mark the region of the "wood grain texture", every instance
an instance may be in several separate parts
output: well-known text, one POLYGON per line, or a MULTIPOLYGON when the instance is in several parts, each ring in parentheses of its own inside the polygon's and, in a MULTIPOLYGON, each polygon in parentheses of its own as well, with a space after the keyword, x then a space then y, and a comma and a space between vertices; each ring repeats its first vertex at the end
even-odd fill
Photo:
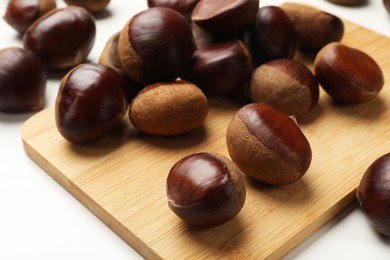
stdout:
MULTIPOLYGON (((131 127, 127 117, 110 135, 92 145, 84 146, 72 145, 61 137, 56 128, 54 120, 54 108, 49 108, 31 117, 23 126, 22 135, 25 150, 31 158, 137 251, 147 259, 213 259, 217 258, 248 259, 280 258, 300 243, 354 200, 356 187, 369 164, 378 157, 390 151, 390 87, 387 82, 378 97, 368 102, 356 105, 345 106, 336 104, 322 91, 318 106, 300 124, 312 146, 313 154, 312 165, 304 177, 294 184, 278 187, 262 184, 246 178, 247 190, 247 199, 243 209, 236 218, 223 225, 207 229, 194 228, 181 221, 167 206, 165 187, 166 178, 170 168, 178 160, 191 153, 203 151, 216 152, 228 156, 225 140, 226 127, 239 106, 227 100, 219 99, 210 101, 210 112, 204 126, 189 133, 175 138, 161 138, 140 134, 131 127)), ((358 48, 373 56, 385 72, 385 81, 390 75, 390 42, 388 38, 353 24, 346 22, 346 34, 342 42, 352 47, 358 48)), ((300 56, 299 60, 311 65, 311 58, 300 56)))

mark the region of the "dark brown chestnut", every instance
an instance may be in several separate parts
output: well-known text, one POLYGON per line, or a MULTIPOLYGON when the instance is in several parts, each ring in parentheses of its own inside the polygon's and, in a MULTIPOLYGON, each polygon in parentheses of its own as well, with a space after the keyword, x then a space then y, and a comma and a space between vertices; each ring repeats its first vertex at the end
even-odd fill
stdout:
POLYGON ((31 25, 35 21, 40 17, 52 9, 56 8, 56 4, 55 0, 10 0, 8 3, 5 14, 3 18, 9 25, 21 34, 23 34, 31 25))
POLYGON ((46 73, 42 63, 36 55, 30 51, 19 47, 11 47, 0 50, 0 111, 5 112, 24 112, 42 109, 44 105, 44 101, 46 85, 46 73))
POLYGON ((126 112, 127 106, 127 102, 124 90, 122 77, 117 71, 110 67, 99 64, 89 63, 79 65, 66 74, 61 83, 56 100, 55 107, 55 116, 57 128, 63 137, 72 143, 79 144, 87 144, 98 140, 111 131, 121 120, 126 112))
POLYGON ((316 52, 329 43, 334 42, 339 42, 342 38, 344 34, 344 23, 339 17, 306 4, 297 3, 291 2, 292 3, 287 2, 282 4, 280 7, 287 13, 293 23, 294 29, 296 33, 297 46, 301 51, 316 52))
POLYGON ((363 51, 345 45, 340 43, 330 43, 322 49, 317 55, 315 59, 314 66, 315 74, 318 81, 325 91, 336 100, 340 102, 349 104, 367 101, 377 96, 384 84, 384 78, 382 70, 373 58, 363 51))
POLYGON ((288 115, 292 115, 299 119, 306 115, 317 105, 319 98, 319 86, 315 76, 308 67, 296 61, 288 59, 278 59, 260 65, 253 73, 249 87, 251 100, 254 102, 263 102, 288 115))
POLYGON ((179 135, 194 129, 202 125, 207 117, 208 111, 208 100, 202 91, 195 85, 186 81, 179 80, 174 82, 162 83, 157 83, 144 87, 132 101, 129 107, 129 116, 132 123, 139 131, 153 135, 168 136, 179 135))
POLYGON ((64 0, 67 5, 71 5, 78 6, 82 7, 86 9, 90 12, 92 13, 96 13, 101 11, 105 9, 108 4, 109 4, 110 0, 64 0))
POLYGON ((294 27, 291 20, 284 10, 277 6, 266 6, 260 8, 257 14, 255 22, 249 27, 245 34, 245 41, 252 55, 253 62, 257 66, 261 64, 272 60, 285 58, 292 59, 295 53, 295 41, 296 43, 294 27))
POLYGON ((212 44, 198 49, 195 53, 187 69, 181 78, 192 82, 202 89, 207 96, 225 96, 244 86, 249 81, 252 71, 252 61, 248 50, 245 44, 239 40, 231 40, 229 41, 212 44))
POLYGON ((199 1, 200 0, 147 0, 149 8, 150 7, 165 7, 170 8, 178 12, 183 15, 186 19, 186 20, 190 22, 191 20, 191 15, 194 8, 199 1))
POLYGON ((118 44, 119 40, 120 32, 117 32, 110 37, 106 43, 102 52, 99 58, 99 63, 113 68, 119 72, 123 76, 124 82, 125 91, 129 102, 133 99, 144 86, 138 83, 131 79, 123 69, 120 61, 118 49, 118 44))
POLYGON ((311 163, 312 153, 310 145, 305 136, 295 121, 290 117, 263 103, 250 103, 239 109, 229 124, 226 135, 227 146, 230 157, 241 170, 244 173, 253 178, 269 184, 280 185, 293 183, 299 180, 307 171, 311 163))
POLYGON ((356 195, 362 209, 372 225, 378 232, 386 236, 390 236, 390 153, 387 153, 375 160, 368 168, 364 174, 359 185, 358 186, 356 195))
POLYGON ((192 14, 192 21, 205 30, 214 34, 240 35, 255 19, 259 6, 259 0, 201 0, 195 7, 192 14))
POLYGON ((196 226, 207 227, 221 225, 234 218, 240 212, 244 205, 246 196, 246 189, 242 173, 232 161, 224 156, 218 154, 206 153, 196 153, 187 156, 178 161, 171 169, 168 176, 166 185, 168 204, 171 210, 182 219, 189 224, 196 226))
POLYGON ((383 1, 384 6, 386 10, 390 15, 390 0, 383 0, 383 1))
POLYGON ((154 7, 141 12, 130 19, 121 32, 118 49, 123 68, 131 78, 141 84, 147 84, 172 81, 178 78, 186 67, 194 52, 196 47, 190 26, 181 14, 171 9, 162 7, 154 7))
POLYGON ((25 33, 23 39, 23 44, 25 48, 31 50, 41 58, 46 68, 51 69, 62 69, 74 67, 84 61, 91 50, 94 44, 96 32, 96 28, 94 19, 90 13, 82 7, 70 6, 68 7, 55 9, 44 15, 33 23, 25 33))

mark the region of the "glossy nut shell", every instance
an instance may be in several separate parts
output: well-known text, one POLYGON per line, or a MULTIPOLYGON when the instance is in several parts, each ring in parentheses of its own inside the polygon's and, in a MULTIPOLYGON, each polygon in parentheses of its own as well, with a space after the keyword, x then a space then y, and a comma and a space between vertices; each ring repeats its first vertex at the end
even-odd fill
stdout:
POLYGON ((11 47, 0 50, 0 111, 5 112, 24 112, 42 109, 44 105, 44 101, 46 85, 46 73, 42 63, 36 55, 30 51, 19 47, 11 47))
POLYGON ((148 0, 147 2, 149 7, 165 7, 170 8, 178 12, 183 15, 186 19, 186 20, 190 22, 191 20, 191 16, 192 12, 199 0, 152 0, 148 0))
POLYGON ((192 14, 192 21, 205 30, 214 34, 237 35, 243 33, 246 28, 255 20, 259 5, 259 0, 201 0, 196 6, 192 14))
POLYGON ((21 34, 23 34, 31 25, 35 21, 40 17, 51 10, 56 8, 56 4, 55 0, 9 0, 7 6, 6 11, 3 18, 9 25, 21 34))
POLYGON ((385 154, 373 162, 367 169, 362 178, 357 190, 357 198, 360 203, 361 208, 375 229, 382 234, 386 236, 390 236, 390 154, 385 154))
POLYGON ((219 154, 203 153, 198 153, 189 155, 178 161, 171 169, 168 176, 166 185, 167 191, 168 204, 171 210, 182 219, 191 225, 204 227, 221 225, 235 217, 240 211, 244 205, 246 194, 245 184, 241 172, 231 160, 219 154))
POLYGON ((317 55, 315 59, 314 66, 315 74, 320 84, 327 93, 337 101, 348 104, 357 103, 370 100, 378 95, 384 84, 384 78, 382 70, 373 58, 363 51, 350 47, 340 43, 331 43, 324 47, 317 55))
POLYGON ((55 116, 57 128, 64 138, 73 143, 78 144, 87 144, 98 140, 111 131, 121 120, 126 113, 127 105, 127 101, 123 88, 123 80, 119 73, 110 67, 98 64, 80 64, 69 72, 63 79, 56 99, 55 110, 55 116))
POLYGON ((259 9, 255 22, 248 29, 245 34, 245 41, 252 55, 253 62, 257 65, 273 60, 285 58, 290 59, 294 57, 296 46, 296 38, 293 24, 291 20, 284 10, 276 6, 266 6, 259 9))
POLYGON ((121 32, 118 50, 123 68, 130 77, 141 84, 150 84, 160 82, 168 82, 176 79, 180 76, 190 60, 196 48, 194 39, 189 25, 182 15, 172 9, 160 7, 154 7, 141 12, 135 15, 125 26, 121 32))
POLYGON ((252 71, 252 62, 249 51, 243 42, 239 40, 231 40, 229 41, 212 44, 198 49, 195 53, 186 71, 181 77, 195 84, 204 91, 207 96, 225 96, 241 88, 249 81, 252 71))
POLYGON ((296 182, 306 173, 311 163, 312 154, 310 144, 301 130, 294 120, 286 115, 263 103, 253 103, 244 106, 235 114, 228 127, 226 136, 227 146, 230 157, 240 169, 244 173, 253 178, 269 184, 280 185, 288 184, 296 182))
POLYGON ((56 9, 49 12, 40 18, 31 25, 24 35, 23 40, 23 44, 25 48, 31 50, 41 58, 46 68, 51 69, 62 69, 74 67, 84 61, 94 45, 96 32, 96 28, 94 19, 88 11, 83 8, 74 6, 56 9))

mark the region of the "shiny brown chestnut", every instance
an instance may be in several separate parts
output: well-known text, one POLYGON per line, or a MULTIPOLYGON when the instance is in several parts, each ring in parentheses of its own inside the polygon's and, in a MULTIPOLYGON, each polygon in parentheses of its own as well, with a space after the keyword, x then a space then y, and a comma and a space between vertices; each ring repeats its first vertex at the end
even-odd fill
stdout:
POLYGON ((195 85, 186 81, 179 80, 174 82, 162 83, 157 83, 147 86, 141 90, 138 94, 132 101, 129 107, 129 117, 135 128, 142 132, 153 135, 168 136, 179 135, 194 129, 202 125, 206 118, 208 113, 208 100, 201 90, 195 85))
POLYGON ((255 22, 249 27, 245 34, 245 42, 252 55, 253 62, 257 66, 261 64, 272 60, 285 58, 290 59, 294 57, 296 46, 296 41, 294 28, 291 20, 284 10, 277 6, 267 6, 259 8, 255 22))
POLYGON ((118 49, 118 44, 119 40, 120 32, 117 32, 110 37, 107 41, 99 58, 99 63, 113 68, 119 72, 123 76, 126 95, 129 103, 133 99, 144 86, 138 83, 131 79, 123 69, 120 61, 118 49))
POLYGON ((23 44, 25 48, 31 50, 41 58, 46 68, 51 69, 62 69, 74 67, 84 61, 91 50, 94 44, 96 32, 96 28, 94 19, 90 13, 84 8, 73 6, 55 9, 47 13, 33 23, 25 33, 23 37, 23 44))
POLYGON ((259 0, 201 0, 195 7, 192 14, 192 21, 205 30, 214 34, 240 35, 255 19, 259 6, 259 0))
POLYGON ((280 7, 285 11, 292 21, 296 33, 297 45, 298 48, 303 51, 316 52, 329 43, 334 42, 339 42, 342 38, 344 34, 344 23, 340 18, 334 15, 311 6, 299 3, 291 3, 287 2, 282 4, 280 7))
POLYGON ((242 87, 249 81, 252 71, 252 63, 249 51, 244 43, 239 40, 231 40, 225 42, 210 44, 198 49, 195 53, 187 69, 180 78, 187 80, 192 82, 202 89, 206 95, 214 97, 227 95, 242 87))
POLYGON ((121 32, 118 49, 120 58, 123 68, 131 78, 141 84, 149 84, 159 82, 167 82, 172 81, 178 78, 186 67, 194 52, 196 47, 190 26, 181 14, 171 9, 162 7, 154 7, 141 12, 137 14, 131 19, 127 23, 121 32))
POLYGON ((324 90, 337 101, 348 104, 357 103, 367 101, 377 96, 384 84, 384 78, 382 70, 373 58, 363 51, 345 45, 340 43, 330 43, 322 49, 317 55, 315 59, 314 66, 315 74, 318 81, 324 90))
POLYGON ((186 19, 186 20, 190 22, 191 20, 191 15, 193 10, 196 5, 200 0, 152 0, 148 0, 147 2, 149 7, 165 7, 170 8, 178 12, 183 15, 186 19))
POLYGON ((278 59, 260 65, 254 72, 252 76, 249 89, 250 91, 250 97, 253 102, 263 102, 288 115, 292 115, 299 119, 306 115, 317 105, 319 97, 319 86, 315 76, 308 67, 296 61, 288 59, 278 59))
POLYGON ((44 105, 44 100, 46 85, 46 73, 42 63, 36 55, 30 51, 19 47, 10 47, 0 50, 0 111, 5 112, 25 112, 42 109, 44 105))
POLYGON ((384 6, 386 10, 390 15, 390 0, 383 0, 383 1, 384 6))
POLYGON ((56 4, 55 0, 10 0, 8 3, 5 14, 3 18, 9 25, 21 34, 23 34, 31 25, 35 21, 40 17, 51 10, 56 8, 56 4))
POLYGON ((307 171, 311 163, 312 153, 310 145, 304 134, 294 120, 288 116, 263 103, 252 103, 246 105, 237 111, 230 123, 227 130, 226 136, 227 146, 230 157, 241 170, 245 174, 253 178, 269 184, 278 185, 283 185, 293 183, 299 180, 307 171))
POLYGON ((67 5, 71 5, 78 6, 82 7, 86 9, 90 12, 93 13, 97 13, 105 9, 108 4, 109 4, 110 0, 64 0, 67 5))
POLYGON ((98 140, 111 131, 121 120, 126 112, 127 106, 127 102, 123 86, 123 79, 117 71, 110 67, 99 64, 89 63, 85 63, 77 66, 66 74, 66 76, 62 79, 55 103, 55 118, 57 128, 62 136, 71 143, 80 144, 87 144, 98 140))
POLYGON ((246 196, 246 191, 243 174, 231 160, 222 155, 209 153, 196 153, 187 156, 175 163, 168 174, 166 185, 168 204, 171 210, 178 216, 186 222, 194 226, 207 227, 221 225, 234 218, 240 212, 244 205, 246 196))
POLYGON ((390 154, 387 153, 375 160, 368 168, 364 174, 359 185, 358 186, 356 196, 364 213, 368 218, 373 227, 380 233, 386 236, 390 236, 390 154))

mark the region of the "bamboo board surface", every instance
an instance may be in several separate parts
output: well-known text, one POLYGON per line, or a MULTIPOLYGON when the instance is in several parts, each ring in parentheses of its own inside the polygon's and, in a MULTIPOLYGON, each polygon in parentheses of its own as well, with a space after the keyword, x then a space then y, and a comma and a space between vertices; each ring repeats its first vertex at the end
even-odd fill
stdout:
MULTIPOLYGON (((57 130, 54 119, 54 108, 43 110, 26 121, 22 130, 22 137, 25 150, 31 158, 129 244, 147 259, 213 259, 218 258, 247 259, 280 258, 304 240, 354 200, 356 187, 369 164, 378 157, 390 151, 390 86, 387 82, 378 97, 368 102, 356 105, 344 106, 336 104, 322 91, 318 106, 300 125, 312 146, 313 154, 312 165, 304 177, 296 183, 280 187, 269 186, 246 178, 247 190, 247 199, 244 207, 237 217, 224 225, 207 229, 194 228, 181 221, 167 206, 165 187, 166 178, 170 168, 178 160, 191 153, 203 151, 216 152, 228 156, 225 140, 226 128, 238 105, 226 99, 210 100, 210 111, 204 126, 184 135, 173 138, 153 137, 137 133, 130 125, 126 116, 120 126, 107 136, 93 145, 81 146, 73 145, 64 140, 57 130)), ((381 66, 385 75, 385 82, 390 76, 390 42, 388 38, 346 21, 346 34, 341 42, 369 53, 381 66)), ((299 56, 300 61, 310 64, 310 60, 299 56)))

